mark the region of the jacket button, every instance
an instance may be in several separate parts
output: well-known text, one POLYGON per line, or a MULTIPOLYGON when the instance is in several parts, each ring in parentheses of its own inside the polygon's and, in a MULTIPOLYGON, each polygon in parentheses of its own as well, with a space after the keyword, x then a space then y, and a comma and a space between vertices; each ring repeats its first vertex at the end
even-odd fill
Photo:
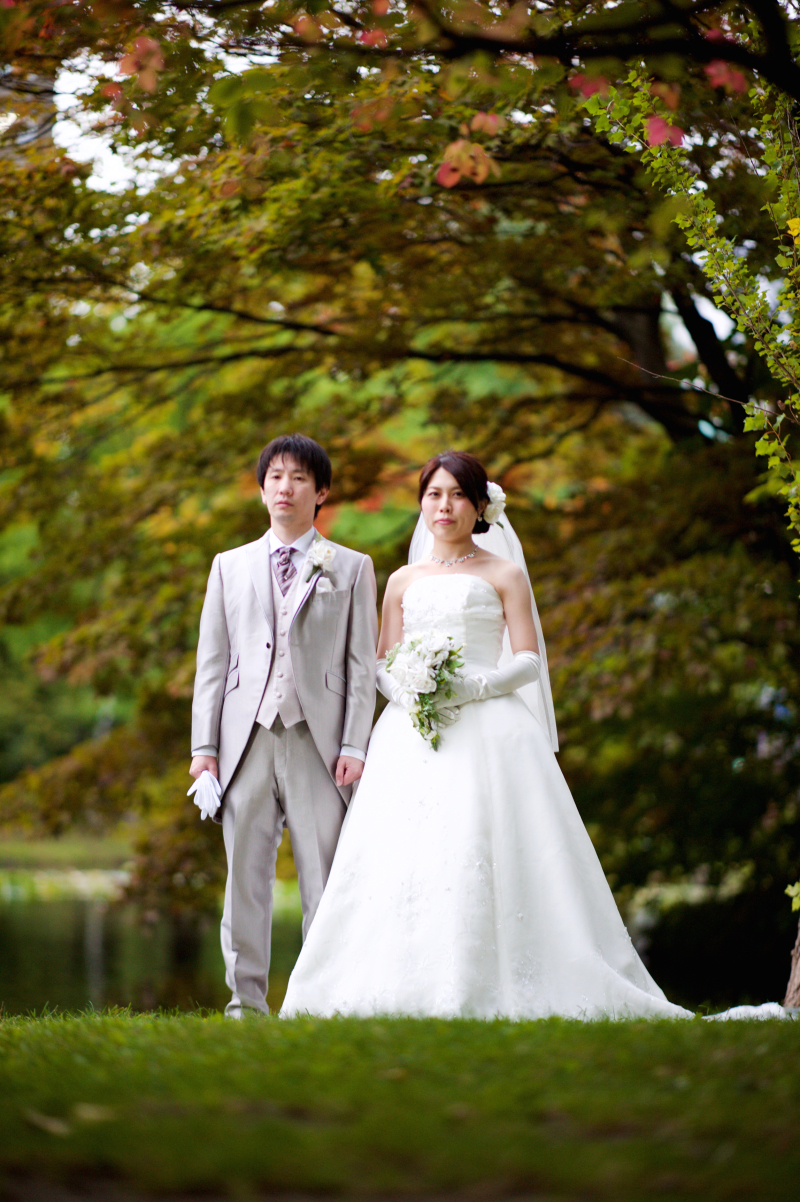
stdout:
POLYGON ((271 647, 271 645, 268 641, 266 644, 266 649, 270 649, 271 647))

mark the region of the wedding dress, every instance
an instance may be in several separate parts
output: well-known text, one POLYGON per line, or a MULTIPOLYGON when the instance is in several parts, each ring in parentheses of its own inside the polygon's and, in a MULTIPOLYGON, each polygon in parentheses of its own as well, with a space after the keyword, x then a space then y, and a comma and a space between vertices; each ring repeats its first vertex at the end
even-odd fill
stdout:
MULTIPOLYGON (((528 1019, 557 1015, 580 1019, 691 1016, 691 1012, 670 1003, 644 967, 631 942, 591 842, 551 748, 551 738, 520 696, 513 693, 462 705, 457 722, 443 730, 439 750, 433 750, 413 728, 407 711, 390 702, 373 731, 364 773, 347 815, 325 892, 292 976, 281 1015, 394 1015, 528 1019)), ((477 575, 456 574, 419 577, 402 597, 405 631, 445 630, 461 645, 467 675, 495 669, 501 654, 505 624, 502 602, 492 585, 477 575)))

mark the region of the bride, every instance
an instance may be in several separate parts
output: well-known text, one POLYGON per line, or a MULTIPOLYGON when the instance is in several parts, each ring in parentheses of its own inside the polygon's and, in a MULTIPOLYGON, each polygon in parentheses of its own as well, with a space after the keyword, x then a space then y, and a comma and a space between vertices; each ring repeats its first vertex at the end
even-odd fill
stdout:
POLYGON ((329 880, 288 987, 281 1015, 394 1015, 526 1019, 556 1015, 584 1019, 638 1017, 691 1017, 690 1012, 668 1002, 636 953, 555 756, 557 740, 544 644, 521 548, 502 511, 503 494, 472 455, 447 451, 428 462, 420 478, 421 516, 408 565, 394 573, 386 586, 377 680, 389 703, 372 733, 364 774, 344 825, 329 880), (386 667, 386 652, 411 633, 450 634, 464 659, 463 678, 446 704, 445 725, 435 751, 413 726, 401 689, 386 667))

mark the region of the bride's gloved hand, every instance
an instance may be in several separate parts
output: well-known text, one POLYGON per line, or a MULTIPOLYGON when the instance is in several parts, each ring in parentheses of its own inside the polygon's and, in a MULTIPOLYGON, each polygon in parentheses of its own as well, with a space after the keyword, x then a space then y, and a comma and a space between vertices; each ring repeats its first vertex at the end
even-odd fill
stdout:
POLYGON ((541 668, 541 661, 538 653, 530 651, 521 651, 515 654, 511 662, 503 667, 489 672, 465 677, 453 683, 451 687, 453 695, 448 701, 449 705, 461 705, 473 701, 480 701, 509 693, 538 680, 541 668))
POLYGON ((485 686, 485 675, 473 675, 460 677, 449 684, 450 697, 446 697, 444 704, 449 707, 459 707, 464 704, 481 699, 481 693, 485 686))
POLYGON ((378 690, 386 699, 392 702, 398 703, 399 689, 396 682, 386 668, 386 658, 377 659, 377 665, 376 682, 378 690))
MULTIPOLYGON (((388 700, 397 704, 401 704, 402 691, 386 668, 386 660, 384 658, 377 661, 376 681, 378 690, 388 700)), ((443 700, 443 704, 439 708, 439 717, 442 726, 450 725, 456 722, 458 718, 458 708, 463 702, 452 697, 443 700)))

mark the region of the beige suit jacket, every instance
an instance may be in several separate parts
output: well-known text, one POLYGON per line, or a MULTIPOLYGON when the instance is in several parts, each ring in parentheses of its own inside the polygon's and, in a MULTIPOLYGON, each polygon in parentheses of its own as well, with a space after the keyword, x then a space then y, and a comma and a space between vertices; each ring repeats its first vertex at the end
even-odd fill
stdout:
MULTIPOLYGON (((376 583, 371 558, 335 543, 336 552, 332 566, 323 575, 318 570, 303 589, 289 632, 291 667, 306 722, 316 746, 332 779, 343 744, 366 751, 374 715, 377 635, 376 583), (321 575, 331 584, 317 591, 321 575)), ((266 687, 275 651, 274 622, 268 541, 266 537, 217 555, 213 561, 200 623, 192 719, 192 747, 217 746, 220 782, 225 793, 245 751, 266 687)), ((344 801, 349 801, 351 787, 339 788, 344 801)))

